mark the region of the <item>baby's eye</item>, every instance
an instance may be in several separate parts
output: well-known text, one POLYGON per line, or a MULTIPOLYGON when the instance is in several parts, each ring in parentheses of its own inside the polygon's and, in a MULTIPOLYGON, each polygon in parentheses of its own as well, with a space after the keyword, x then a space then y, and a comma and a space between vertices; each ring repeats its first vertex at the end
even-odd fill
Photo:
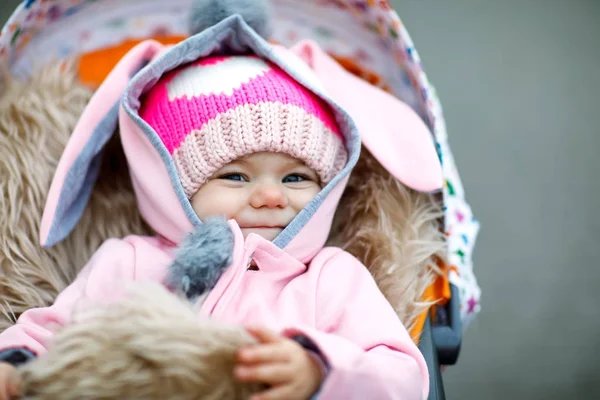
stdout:
POLYGON ((310 180, 309 178, 303 175, 299 174, 289 174, 291 175, 288 175, 283 179, 283 183, 292 183, 301 182, 303 181, 310 180))
POLYGON ((229 173, 231 174, 226 174, 219 176, 219 179, 232 180, 232 181, 243 182, 248 182, 248 181, 245 176, 241 175, 243 174, 233 173, 229 173))

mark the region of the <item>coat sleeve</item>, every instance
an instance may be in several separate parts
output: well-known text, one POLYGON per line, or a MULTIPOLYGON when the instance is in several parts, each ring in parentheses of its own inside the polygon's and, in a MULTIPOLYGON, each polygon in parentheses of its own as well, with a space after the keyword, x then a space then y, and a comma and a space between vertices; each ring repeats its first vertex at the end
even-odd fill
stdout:
POLYGON ((53 305, 48 307, 30 309, 23 313, 15 324, 4 331, 0 335, 0 359, 15 364, 19 364, 34 356, 40 356, 46 352, 48 342, 59 328, 69 324, 73 311, 81 300, 101 301, 109 299, 114 295, 117 290, 115 282, 134 279, 135 264, 135 251, 132 245, 123 240, 111 239, 105 242, 95 253, 73 282, 58 295, 53 305))
POLYGON ((296 337, 300 334, 313 343, 316 352, 322 357, 328 372, 318 395, 319 400, 336 399, 391 399, 414 400, 427 398, 429 387, 429 378, 425 360, 391 306, 379 289, 366 267, 350 254, 340 251, 326 261, 321 267, 317 283, 316 314, 316 329, 300 327, 286 330, 284 335, 296 337))

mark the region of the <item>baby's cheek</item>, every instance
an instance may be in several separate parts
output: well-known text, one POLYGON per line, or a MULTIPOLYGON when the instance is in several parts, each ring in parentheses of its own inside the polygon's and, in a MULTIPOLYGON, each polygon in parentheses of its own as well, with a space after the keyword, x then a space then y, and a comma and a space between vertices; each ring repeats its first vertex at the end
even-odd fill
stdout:
POLYGON ((309 188, 303 191, 297 195, 297 203, 299 208, 301 209, 305 207, 307 205, 315 198, 320 191, 320 187, 312 187, 314 188, 309 188))
POLYGON ((223 208, 223 204, 217 200, 214 196, 203 196, 203 193, 199 193, 191 200, 192 207, 198 216, 202 220, 211 216, 222 214, 220 208, 223 208))
POLYGON ((225 196, 212 197, 203 201, 201 205, 203 207, 199 210, 196 210, 197 214, 200 210, 201 218, 204 217, 220 215, 224 216, 228 219, 234 218, 240 207, 239 204, 240 203, 239 199, 234 196, 225 196))

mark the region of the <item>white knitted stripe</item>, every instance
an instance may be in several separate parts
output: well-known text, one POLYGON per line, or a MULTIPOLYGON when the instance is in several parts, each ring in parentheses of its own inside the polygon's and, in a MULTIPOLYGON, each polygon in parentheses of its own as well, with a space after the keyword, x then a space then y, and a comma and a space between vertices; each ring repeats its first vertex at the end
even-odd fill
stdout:
POLYGON ((173 153, 173 158, 187 197, 191 198, 197 191, 218 169, 239 158, 257 152, 279 152, 288 154, 302 161, 319 175, 323 184, 333 179, 346 164, 348 155, 342 140, 319 119, 298 106, 271 102, 264 102, 256 104, 247 104, 230 110, 209 121, 199 130, 193 130, 173 153))
POLYGON ((202 65, 194 64, 183 68, 167 85, 168 96, 170 101, 185 97, 190 98, 194 97, 224 94, 229 96, 232 95, 234 90, 239 88, 244 84, 257 77, 271 70, 271 67, 264 61, 258 58, 243 56, 239 57, 233 56, 214 64, 202 65))

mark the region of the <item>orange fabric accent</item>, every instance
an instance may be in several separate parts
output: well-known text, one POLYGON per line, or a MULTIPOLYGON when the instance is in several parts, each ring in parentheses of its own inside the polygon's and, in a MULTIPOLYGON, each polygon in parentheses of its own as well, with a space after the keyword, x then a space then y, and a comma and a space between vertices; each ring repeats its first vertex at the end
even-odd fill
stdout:
POLYGON ((387 84, 382 77, 375 72, 363 67, 357 61, 350 57, 344 57, 331 54, 332 57, 345 69, 349 72, 373 85, 390 93, 392 92, 390 87, 387 84))
MULTIPOLYGON (((104 48, 83 54, 80 59, 78 72, 81 80, 84 84, 89 85, 95 88, 99 86, 114 67, 129 50, 141 42, 147 39, 128 39, 116 45, 104 48)), ((165 45, 175 44, 185 39, 185 36, 161 36, 152 38, 165 45)))
POLYGON ((442 274, 438 275, 435 281, 424 291, 422 298, 424 302, 433 302, 434 304, 426 311, 419 315, 413 328, 410 333, 411 337, 415 343, 418 343, 422 331, 427 317, 430 314, 432 318, 435 314, 435 309, 434 305, 445 305, 451 299, 451 291, 449 279, 449 274, 450 270, 456 271, 456 267, 447 265, 441 259, 436 259, 437 267, 441 270, 442 274))

